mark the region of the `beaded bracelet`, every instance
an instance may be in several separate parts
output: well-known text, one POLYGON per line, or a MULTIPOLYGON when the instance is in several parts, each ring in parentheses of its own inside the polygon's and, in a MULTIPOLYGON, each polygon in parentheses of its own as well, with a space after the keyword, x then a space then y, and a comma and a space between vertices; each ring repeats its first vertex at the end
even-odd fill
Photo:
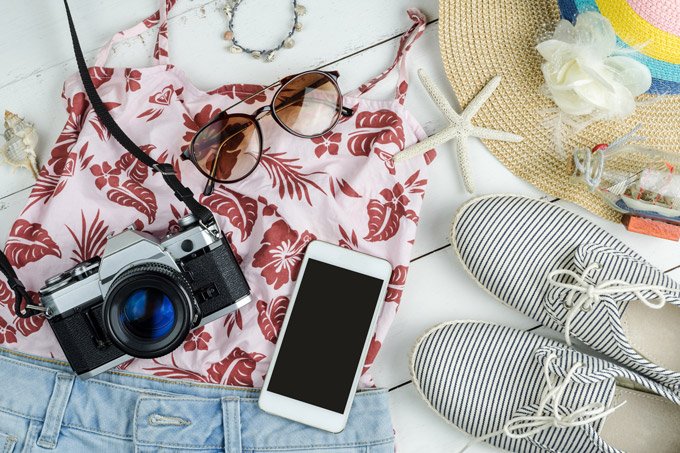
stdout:
POLYGON ((244 0, 232 0, 233 4, 227 3, 224 8, 224 12, 228 19, 228 29, 224 35, 224 39, 228 41, 231 40, 233 44, 229 47, 229 51, 235 54, 243 52, 250 54, 254 59, 259 59, 264 57, 264 61, 269 62, 273 61, 278 51, 283 48, 290 49, 296 44, 293 38, 294 33, 302 31, 302 25, 297 18, 306 14, 306 7, 297 4, 297 0, 292 0, 294 19, 293 27, 277 47, 269 49, 250 49, 240 44, 237 40, 233 30, 234 19, 239 6, 244 0))

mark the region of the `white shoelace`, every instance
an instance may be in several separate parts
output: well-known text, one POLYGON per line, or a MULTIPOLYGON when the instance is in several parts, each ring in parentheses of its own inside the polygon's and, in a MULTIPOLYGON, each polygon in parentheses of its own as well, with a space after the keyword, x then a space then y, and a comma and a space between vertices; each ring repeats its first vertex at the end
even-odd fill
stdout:
POLYGON ((552 427, 563 428, 570 428, 585 425, 606 417, 626 403, 626 400, 614 407, 607 408, 601 403, 590 403, 564 415, 560 411, 561 400, 567 387, 572 381, 574 375, 578 369, 585 365, 580 362, 573 364, 561 383, 557 384, 558 376, 551 375, 550 370, 551 361, 559 357, 554 353, 550 353, 544 361, 543 372, 547 384, 542 394, 539 406, 534 415, 520 416, 509 419, 505 424, 502 429, 474 439, 467 444, 459 453, 462 453, 474 444, 484 441, 500 434, 504 434, 508 437, 515 439, 520 439, 532 436, 552 427), (551 404, 552 408, 546 411, 547 404, 551 404))
POLYGON ((550 272, 547 277, 549 283, 556 287, 570 290, 569 294, 563 304, 568 310, 564 325, 566 343, 571 346, 571 340, 570 331, 572 322, 581 309, 586 312, 591 311, 602 295, 613 295, 631 292, 643 303, 650 308, 659 309, 665 305, 666 301, 665 292, 678 293, 676 289, 658 285, 631 284, 623 280, 606 280, 594 285, 589 284, 585 279, 590 272, 601 267, 599 263, 592 263, 586 267, 581 275, 566 269, 560 269, 550 272), (642 295, 642 291, 652 291, 659 301, 655 303, 642 295), (559 282, 557 278, 565 275, 572 278, 577 284, 559 282))

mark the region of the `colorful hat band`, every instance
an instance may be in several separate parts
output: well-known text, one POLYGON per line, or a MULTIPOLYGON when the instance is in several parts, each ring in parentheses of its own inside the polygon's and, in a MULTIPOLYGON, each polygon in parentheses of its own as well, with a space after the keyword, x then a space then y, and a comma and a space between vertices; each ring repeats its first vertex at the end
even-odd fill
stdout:
POLYGON ((680 27, 673 20, 669 21, 667 17, 680 15, 679 11, 667 11, 666 22, 658 20, 662 16, 658 8, 650 7, 649 0, 631 0, 632 5, 623 0, 559 0, 559 6, 562 17, 573 22, 579 13, 587 11, 597 11, 609 19, 617 35, 617 43, 622 50, 626 51, 625 55, 634 58, 647 66, 650 70, 653 79, 651 88, 648 93, 669 95, 680 94, 680 36, 675 35, 680 27), (647 20, 653 19, 662 28, 658 28, 647 20), (637 51, 632 48, 642 46, 641 50, 637 51))

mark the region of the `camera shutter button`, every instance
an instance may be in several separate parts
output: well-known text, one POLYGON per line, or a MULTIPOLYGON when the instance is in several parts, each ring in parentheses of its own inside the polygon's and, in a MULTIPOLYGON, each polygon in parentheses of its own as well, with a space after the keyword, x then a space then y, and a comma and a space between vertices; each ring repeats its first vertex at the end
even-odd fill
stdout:
POLYGON ((190 252, 194 249, 194 245, 192 241, 189 239, 185 239, 181 244, 181 249, 185 252, 190 252))

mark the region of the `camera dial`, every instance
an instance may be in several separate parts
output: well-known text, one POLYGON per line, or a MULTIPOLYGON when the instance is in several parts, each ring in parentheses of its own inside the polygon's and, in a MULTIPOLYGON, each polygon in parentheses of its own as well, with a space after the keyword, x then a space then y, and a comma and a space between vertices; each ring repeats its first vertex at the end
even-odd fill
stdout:
POLYGON ((134 357, 153 358, 167 354, 177 348, 185 339, 199 313, 190 285, 180 272, 168 266, 156 263, 147 263, 130 268, 119 275, 113 283, 104 301, 103 312, 104 325, 111 342, 121 350, 134 357))

